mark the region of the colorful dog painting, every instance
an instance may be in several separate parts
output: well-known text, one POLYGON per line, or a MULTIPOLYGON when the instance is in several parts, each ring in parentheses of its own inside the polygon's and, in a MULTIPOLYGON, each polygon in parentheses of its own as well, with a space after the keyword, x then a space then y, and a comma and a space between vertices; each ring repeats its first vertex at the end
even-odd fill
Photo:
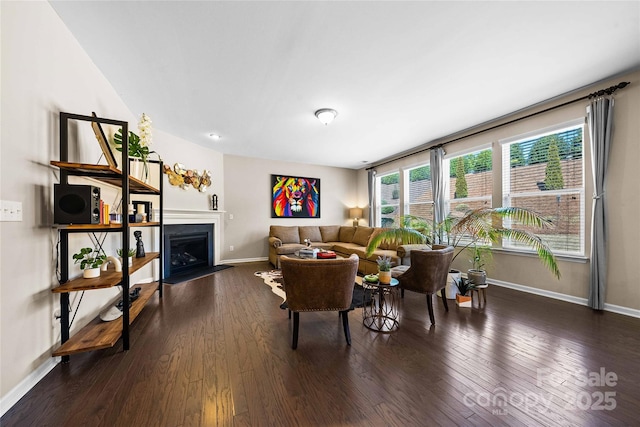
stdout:
POLYGON ((320 179, 312 178, 292 177, 277 175, 271 175, 272 197, 272 218, 320 218, 320 179))

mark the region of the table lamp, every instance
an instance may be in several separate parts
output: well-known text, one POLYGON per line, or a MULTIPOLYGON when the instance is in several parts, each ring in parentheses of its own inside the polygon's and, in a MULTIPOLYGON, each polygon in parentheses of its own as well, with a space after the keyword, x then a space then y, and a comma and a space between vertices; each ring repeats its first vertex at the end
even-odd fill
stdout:
POLYGON ((361 217, 362 217, 363 213, 363 212, 362 208, 351 208, 349 211, 349 217, 354 219, 353 222, 353 226, 357 227, 359 225, 358 222, 361 217))

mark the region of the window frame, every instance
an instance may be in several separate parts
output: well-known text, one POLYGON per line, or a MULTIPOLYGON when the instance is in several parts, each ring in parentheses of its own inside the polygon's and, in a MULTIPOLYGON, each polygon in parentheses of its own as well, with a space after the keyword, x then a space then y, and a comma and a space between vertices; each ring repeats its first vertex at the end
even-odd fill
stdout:
MULTIPOLYGON (((426 162, 413 166, 402 169, 404 185, 402 186, 401 197, 403 200, 403 215, 411 214, 411 206, 426 205, 430 207, 432 214, 430 218, 423 218, 428 221, 433 221, 433 210, 435 203, 433 199, 433 192, 431 195, 431 199, 425 202, 411 202, 411 191, 410 187, 411 183, 410 178, 411 171, 425 167, 430 167, 430 162, 426 160, 426 162)), ((429 171, 429 183, 431 183, 431 168, 429 171)))
MULTIPOLYGON (((464 200, 472 202, 488 200, 489 204, 489 207, 493 207, 493 193, 494 169, 492 165, 491 174, 492 183, 491 188, 491 194, 488 196, 456 198, 450 198, 449 193, 450 193, 451 179, 450 174, 446 173, 444 179, 445 183, 445 213, 447 217, 451 213, 450 206, 451 201, 460 201, 464 200)), ((443 161, 443 168, 446 172, 450 170, 451 160, 471 154, 481 152, 487 150, 491 150, 492 157, 494 152, 493 143, 484 143, 467 148, 468 149, 445 155, 443 161)))
POLYGON ((400 168, 395 170, 390 171, 380 174, 376 174, 375 181, 375 202, 376 206, 375 213, 375 227, 382 227, 382 207, 391 206, 398 208, 398 216, 402 216, 402 207, 403 189, 401 183, 402 174, 400 168), (381 191, 382 179, 388 176, 394 175, 398 173, 398 180, 399 196, 397 205, 395 204, 382 204, 382 196, 381 191))
MULTIPOLYGON (((585 135, 586 125, 583 117, 559 123, 543 128, 499 140, 502 170, 501 197, 503 207, 511 207, 511 200, 514 194, 518 197, 541 197, 540 192, 533 191, 514 193, 510 192, 511 180, 510 167, 511 156, 510 147, 515 144, 576 129, 582 127, 582 174, 580 188, 573 187, 568 189, 550 190, 544 190, 544 196, 554 196, 559 197, 577 194, 581 200, 579 213, 581 222, 579 228, 579 252, 568 251, 552 248, 554 255, 566 258, 576 258, 581 259, 585 257, 586 245, 586 207, 587 201, 585 197, 586 191, 586 171, 585 135)), ((509 245, 503 241, 500 246, 504 251, 523 253, 533 253, 532 249, 509 245)), ((505 228, 510 226, 511 220, 505 219, 503 224, 505 228)))

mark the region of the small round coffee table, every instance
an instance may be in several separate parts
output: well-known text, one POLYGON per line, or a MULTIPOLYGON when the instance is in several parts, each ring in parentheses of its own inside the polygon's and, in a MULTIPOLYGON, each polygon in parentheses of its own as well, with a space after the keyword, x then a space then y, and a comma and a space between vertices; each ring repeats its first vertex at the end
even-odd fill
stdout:
POLYGON ((399 290, 399 280, 392 278, 390 284, 382 284, 379 282, 372 282, 362 281, 362 285, 365 290, 365 294, 369 293, 370 298, 364 298, 371 303, 367 303, 363 308, 363 323, 365 327, 378 332, 388 333, 397 330, 399 326, 397 302, 399 290))

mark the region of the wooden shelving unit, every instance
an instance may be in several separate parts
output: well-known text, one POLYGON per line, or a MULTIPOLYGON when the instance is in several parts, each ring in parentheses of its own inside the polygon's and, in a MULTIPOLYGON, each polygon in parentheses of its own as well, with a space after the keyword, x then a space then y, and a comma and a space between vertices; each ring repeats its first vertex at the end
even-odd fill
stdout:
MULTIPOLYGON (((96 278, 87 279, 80 277, 66 282, 52 290, 53 293, 59 293, 74 292, 86 290, 103 289, 119 285, 122 283, 123 276, 123 272, 116 272, 113 266, 109 265, 106 272, 101 272, 100 276, 96 278)), ((129 274, 133 273, 160 256, 158 251, 153 253, 146 253, 145 258, 133 258, 132 266, 129 269, 129 274)))
POLYGON ((155 292, 159 290, 159 297, 162 297, 163 271, 162 263, 163 227, 162 213, 163 209, 162 184, 163 161, 156 162, 159 169, 159 189, 129 175, 128 138, 123 138, 121 170, 112 166, 87 164, 70 162, 68 158, 68 125, 71 120, 115 125, 121 127, 123 135, 128 135, 128 122, 60 112, 60 159, 49 162, 60 169, 60 184, 68 184, 68 176, 77 176, 91 178, 101 183, 119 188, 122 192, 121 207, 129 206, 131 194, 155 195, 159 197, 159 217, 157 222, 130 223, 127 214, 123 215, 123 224, 84 224, 56 225, 60 239, 59 257, 60 261, 60 285, 52 289, 53 293, 60 295, 61 346, 53 352, 53 356, 61 356, 64 362, 68 361, 71 354, 111 347, 122 337, 124 350, 129 350, 129 327, 155 292), (134 258, 131 268, 125 261, 122 266, 122 272, 116 272, 112 265, 97 278, 89 279, 79 278, 69 279, 69 265, 71 261, 68 242, 69 234, 78 233, 115 232, 122 234, 122 252, 130 247, 130 229, 139 227, 158 227, 160 231, 159 252, 147 252, 145 257, 134 258), (78 292, 109 288, 121 285, 123 307, 130 307, 123 310, 122 318, 109 322, 104 322, 98 317, 70 336, 69 304, 71 292, 78 292), (159 260, 160 279, 156 282, 135 285, 141 288, 138 298, 130 304, 130 275, 156 259, 159 260))
MULTIPOLYGON (((112 347, 115 345, 122 335, 123 330, 122 319, 118 319, 108 322, 103 321, 97 317, 71 337, 56 350, 52 353, 54 357, 63 356, 67 356, 78 353, 112 347)), ((157 282, 152 283, 138 284, 141 289, 139 297, 132 304, 129 311, 129 324, 131 324, 139 314, 147 302, 153 295, 157 289, 157 282)))

